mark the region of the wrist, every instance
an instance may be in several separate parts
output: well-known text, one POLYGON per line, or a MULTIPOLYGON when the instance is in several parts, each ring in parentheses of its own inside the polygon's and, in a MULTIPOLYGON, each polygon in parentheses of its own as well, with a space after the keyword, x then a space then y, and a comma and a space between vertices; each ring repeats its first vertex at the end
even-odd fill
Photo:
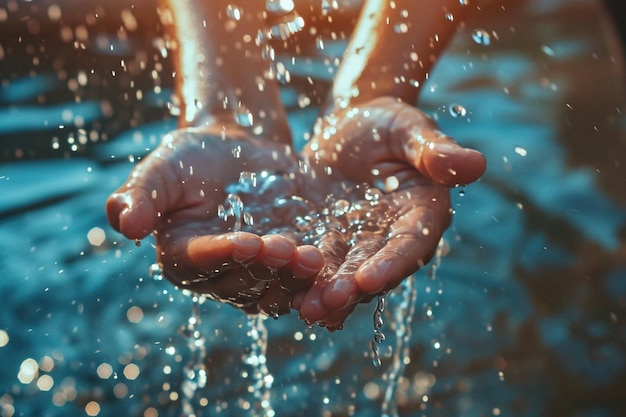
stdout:
POLYGON ((189 0, 167 0, 171 18, 170 30, 177 44, 174 54, 176 93, 181 104, 179 123, 182 127, 191 126, 200 126, 230 119, 252 134, 282 143, 291 142, 285 112, 280 99, 276 81, 266 76, 271 64, 262 57, 263 45, 256 40, 265 23, 264 2, 252 1, 239 8, 233 6, 226 0, 193 1, 189 0))

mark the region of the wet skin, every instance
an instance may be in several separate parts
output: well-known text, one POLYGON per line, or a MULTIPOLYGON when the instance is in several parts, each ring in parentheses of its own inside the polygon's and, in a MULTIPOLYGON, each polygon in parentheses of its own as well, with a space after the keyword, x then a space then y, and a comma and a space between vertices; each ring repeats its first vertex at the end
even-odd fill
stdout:
POLYGON ((463 148, 437 130, 435 123, 418 110, 393 98, 380 98, 350 109, 332 112, 303 151, 303 156, 314 170, 328 172, 330 166, 332 175, 319 174, 308 189, 319 187, 327 193, 340 194, 347 184, 387 185, 377 204, 364 206, 345 215, 344 224, 350 224, 355 219, 373 219, 377 227, 364 229, 352 245, 350 233, 334 232, 322 236, 318 245, 324 254, 326 264, 312 288, 295 302, 304 320, 324 324, 330 329, 339 329, 357 303, 370 301, 373 295, 395 288, 405 277, 415 272, 432 258, 442 234, 451 222, 449 188, 470 183, 479 178, 485 170, 485 159, 479 152, 463 148), (328 140, 324 137, 329 128, 335 132, 328 140), (336 189, 329 190, 333 183, 336 189))
POLYGON ((431 258, 442 234, 450 223, 449 187, 470 183, 481 176, 486 163, 481 153, 463 148, 438 131, 434 123, 415 108, 389 98, 381 98, 347 110, 338 110, 322 123, 301 155, 308 167, 305 173, 300 169, 297 156, 288 147, 252 137, 236 125, 178 130, 167 136, 161 145, 137 166, 127 181, 107 201, 107 212, 111 225, 130 239, 141 239, 154 230, 157 242, 157 255, 167 278, 179 286, 207 294, 253 313, 261 311, 276 317, 295 307, 305 321, 339 329, 357 303, 369 301, 374 295, 397 286, 405 277, 416 271, 431 258), (302 231, 271 202, 259 201, 257 205, 271 221, 254 232, 229 232, 230 225, 217 216, 217 208, 226 196, 224 188, 237 180, 240 171, 263 171, 289 172, 289 193, 305 199, 315 214, 330 209, 328 195, 352 203, 353 209, 336 218, 341 225, 358 223, 371 225, 357 231, 340 228, 327 231, 312 246, 304 243, 302 231), (354 208, 356 202, 363 202, 363 194, 353 190, 377 187, 389 177, 395 178, 392 189, 383 192, 377 203, 354 208), (281 224, 281 235, 269 233, 276 224, 281 224), (240 147, 239 158, 232 155, 235 147, 240 147))

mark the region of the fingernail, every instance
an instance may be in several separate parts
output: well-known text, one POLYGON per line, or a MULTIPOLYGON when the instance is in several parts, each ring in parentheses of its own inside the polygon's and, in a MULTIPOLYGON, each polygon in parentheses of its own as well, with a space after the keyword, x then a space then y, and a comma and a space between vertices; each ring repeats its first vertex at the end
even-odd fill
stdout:
POLYGON ((372 261, 362 266, 355 276, 358 285, 360 290, 367 293, 376 293, 380 291, 384 288, 387 281, 385 275, 389 269, 391 262, 383 259, 377 262, 372 261))
POLYGON ((233 251, 233 259, 237 262, 245 262, 251 259, 256 256, 259 252, 261 248, 261 242, 258 240, 243 236, 237 232, 233 234, 229 235, 228 234, 227 239, 237 246, 233 251))
POLYGON ((463 150, 463 148, 456 144, 450 143, 437 143, 435 147, 434 146, 434 150, 441 154, 442 156, 446 156, 452 154, 457 153, 461 150, 463 150))

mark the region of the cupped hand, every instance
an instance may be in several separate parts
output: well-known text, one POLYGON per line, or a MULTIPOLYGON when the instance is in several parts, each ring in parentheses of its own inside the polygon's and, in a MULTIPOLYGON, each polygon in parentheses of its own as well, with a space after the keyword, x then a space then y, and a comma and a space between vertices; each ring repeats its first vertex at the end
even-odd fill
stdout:
POLYGON ((314 243, 324 254, 325 266, 310 289, 298 295, 295 305, 306 322, 322 324, 332 330, 340 328, 357 303, 369 301, 373 296, 394 288, 406 277, 415 272, 431 259, 441 237, 451 220, 449 188, 470 183, 478 179, 485 170, 485 159, 479 152, 462 147, 440 132, 434 122, 415 108, 391 98, 379 98, 358 106, 336 111, 320 120, 311 139, 302 153, 311 171, 308 176, 310 199, 318 202, 319 207, 331 207, 328 215, 312 219, 324 231, 314 238, 314 243), (333 199, 323 198, 331 194, 333 199))
MULTIPOLYGON (((235 223, 240 223, 242 213, 235 213, 225 221, 225 215, 219 213, 220 205, 228 204, 226 186, 237 183, 240 172, 293 172, 295 162, 290 147, 254 137, 236 126, 221 126, 181 129, 168 134, 159 146, 135 167, 127 181, 107 200, 106 210, 110 225, 130 239, 141 239, 153 232, 156 238, 158 261, 162 264, 164 276, 177 285, 234 305, 249 313, 263 312, 274 317, 289 312, 294 294, 309 288, 324 262, 319 250, 309 245, 299 245, 293 234, 262 234, 272 226, 255 226, 254 232, 236 229, 235 223)), ((270 224, 280 222, 280 218, 273 216, 272 200, 257 203, 257 211, 263 213, 270 224)), ((284 192, 289 193, 289 182, 284 182, 284 192)))

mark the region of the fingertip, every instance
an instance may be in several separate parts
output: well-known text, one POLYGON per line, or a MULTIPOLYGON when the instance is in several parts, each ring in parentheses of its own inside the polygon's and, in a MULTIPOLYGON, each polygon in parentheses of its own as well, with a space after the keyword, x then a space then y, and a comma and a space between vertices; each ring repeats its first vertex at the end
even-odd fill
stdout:
POLYGON ((335 279, 326 286, 323 290, 322 297, 322 301, 329 310, 333 310, 342 309, 352 304, 358 295, 359 287, 352 277, 341 277, 336 279, 335 279))
POLYGON ((276 269, 281 268, 291 262, 296 250, 295 244, 283 236, 277 235, 266 235, 261 238, 263 246, 261 252, 261 262, 269 268, 274 268, 276 269))
MULTIPOLYGON (((257 256, 261 253, 264 247, 264 243, 262 238, 256 234, 245 232, 234 232, 223 236, 233 245, 232 250, 232 256, 233 260, 240 263, 244 263, 257 256)), ((216 240, 220 240, 219 236, 216 240)))
POLYGON ((380 260, 371 260, 360 267, 355 274, 354 278, 359 290, 365 293, 372 294, 378 293, 384 289, 388 280, 388 274, 391 264, 389 260, 384 259, 380 260))
POLYGON ((123 195, 115 193, 108 197, 105 206, 105 210, 109 224, 113 227, 116 231, 121 232, 120 222, 120 218, 124 215, 128 209, 128 204, 123 195))
POLYGON ((463 147, 452 142, 446 143, 438 143, 428 149, 423 156, 423 162, 428 174, 434 182, 450 187, 465 185, 475 181, 481 177, 486 168, 486 160, 483 154, 475 150, 463 147))
POLYGON ((323 254, 316 247, 309 245, 304 245, 296 248, 294 256, 293 270, 293 274, 296 279, 309 279, 315 277, 325 265, 323 254))
POLYGON ((302 299, 299 309, 301 317, 308 323, 315 323, 322 319, 327 315, 328 311, 324 305, 321 298, 323 288, 313 286, 302 299))
POLYGON ((112 227, 130 239, 141 239, 147 236, 154 228, 156 221, 156 215, 154 207, 151 202, 148 202, 140 198, 134 198, 127 193, 115 193, 109 197, 106 203, 106 212, 108 220, 112 227))

